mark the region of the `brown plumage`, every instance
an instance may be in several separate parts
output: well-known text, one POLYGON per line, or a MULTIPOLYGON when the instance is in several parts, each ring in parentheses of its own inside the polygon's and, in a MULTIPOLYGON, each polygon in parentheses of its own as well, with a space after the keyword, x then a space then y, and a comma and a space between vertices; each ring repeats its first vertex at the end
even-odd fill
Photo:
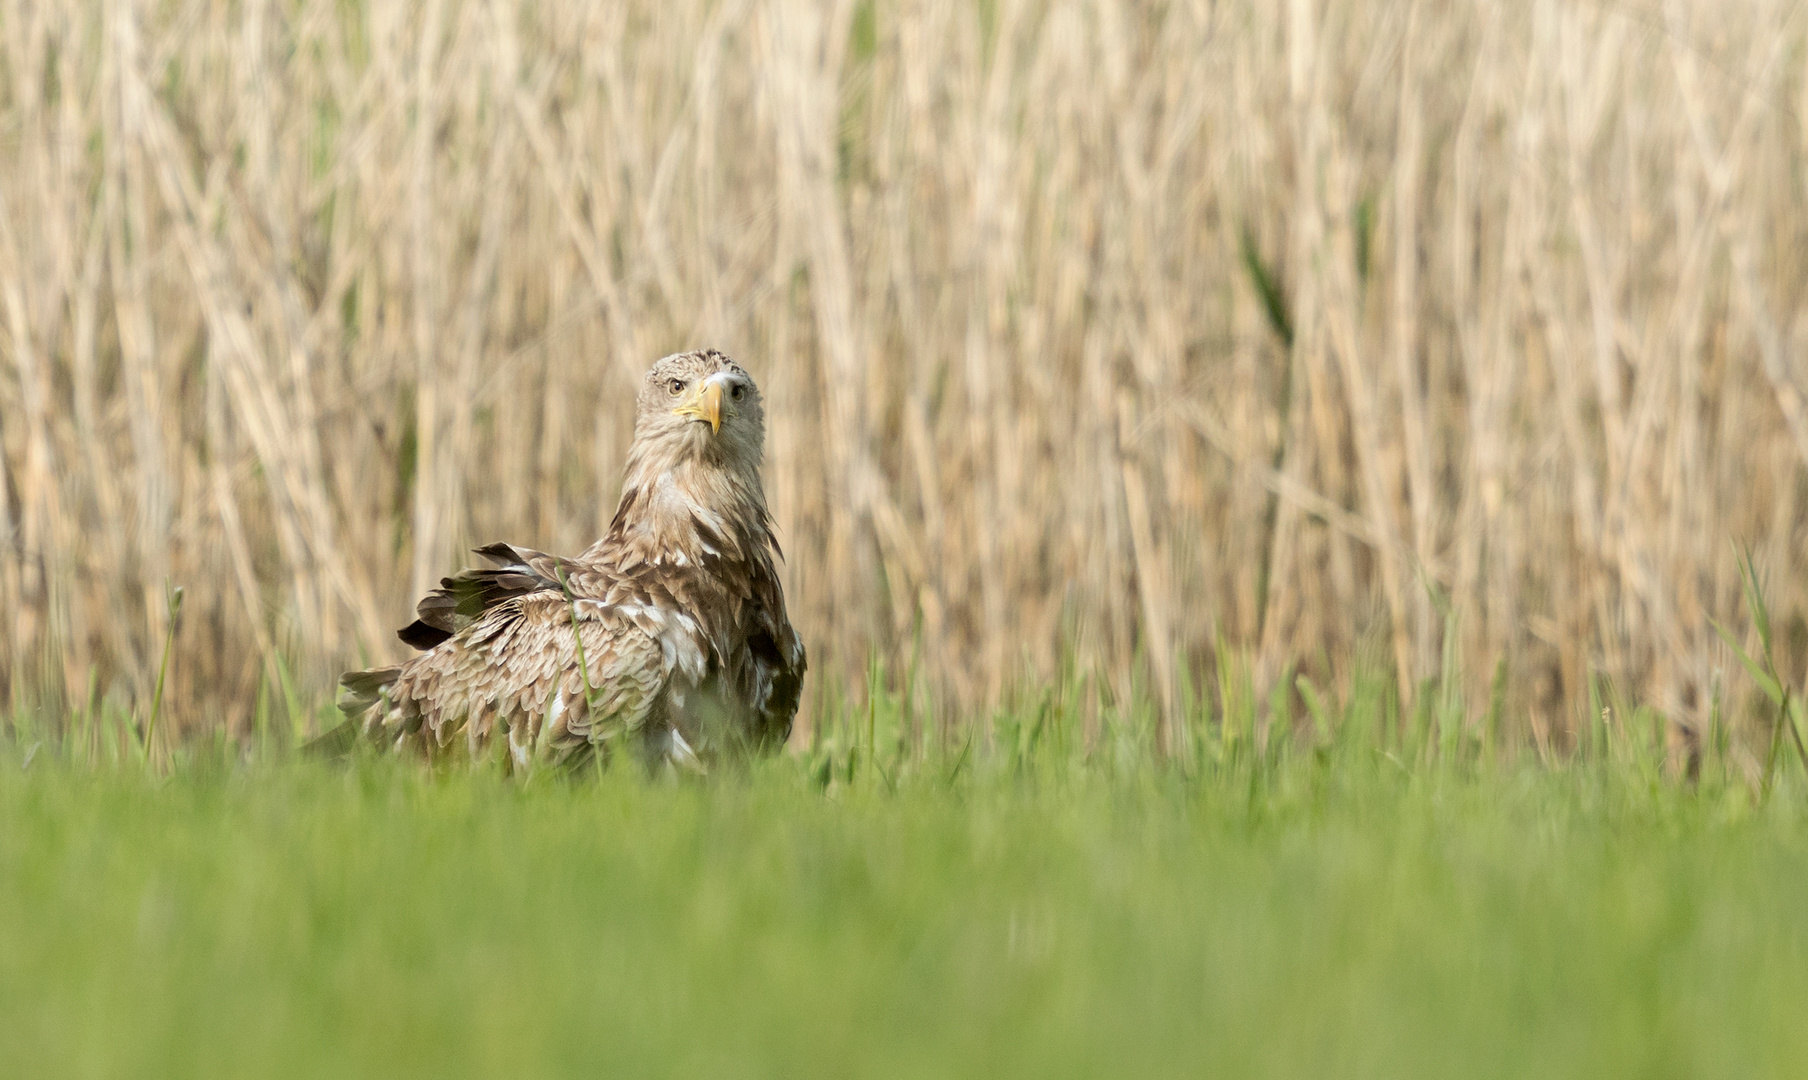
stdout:
POLYGON ((606 536, 572 559, 502 543, 477 549, 489 567, 460 573, 419 603, 417 620, 398 635, 424 653, 397 667, 349 673, 342 678, 341 710, 370 737, 433 754, 459 746, 476 755, 504 737, 512 762, 559 761, 625 744, 649 761, 697 767, 726 751, 777 746, 788 736, 806 664, 804 647, 788 620, 774 561, 780 557, 760 482, 764 422, 760 394, 751 377, 727 356, 713 350, 668 356, 650 368, 638 397, 636 425, 620 502, 606 536))

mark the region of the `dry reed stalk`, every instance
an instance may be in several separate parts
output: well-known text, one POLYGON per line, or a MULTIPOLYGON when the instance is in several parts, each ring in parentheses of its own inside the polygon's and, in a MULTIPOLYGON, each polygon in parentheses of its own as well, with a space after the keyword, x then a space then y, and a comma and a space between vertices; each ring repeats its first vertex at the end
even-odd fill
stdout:
POLYGON ((1808 11, 1790 2, 1352 4, 1349 0, 1182 5, 735 0, 711 3, 170 4, 0 1, 0 686, 17 703, 38 692, 148 694, 166 579, 189 590, 165 697, 172 724, 242 723, 259 680, 293 660, 305 689, 347 663, 390 656, 413 595, 479 540, 579 549, 611 513, 637 374, 662 352, 714 343, 745 359, 768 391, 770 496, 787 544, 790 595, 822 675, 856 686, 871 654, 919 665, 943 722, 1071 659, 1119 696, 1150 686, 1165 746, 1180 746, 1179 686, 1202 684, 1220 646, 1255 657, 1256 699, 1295 661, 1325 687, 1347 686, 1359 647, 1381 642, 1406 698, 1450 655, 1477 707, 1506 659, 1509 736, 1552 753, 1568 736, 1558 723, 1597 675, 1693 724, 1726 660, 1704 620, 1738 621, 1739 586, 1726 541, 1749 543, 1770 578, 1786 672, 1808 668, 1805 512, 1808 247, 1808 86, 1788 67, 1808 44, 1808 11))

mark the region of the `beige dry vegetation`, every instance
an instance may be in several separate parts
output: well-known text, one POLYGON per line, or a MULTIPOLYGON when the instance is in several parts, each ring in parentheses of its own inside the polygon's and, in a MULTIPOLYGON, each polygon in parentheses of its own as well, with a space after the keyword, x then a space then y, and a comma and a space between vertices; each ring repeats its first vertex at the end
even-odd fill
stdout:
POLYGON ((855 684, 870 654, 915 667, 944 705, 974 704, 1072 661, 1117 694, 1140 682, 1161 702, 1232 655, 1271 683, 1293 662, 1340 681, 1365 649, 1407 686, 1458 669, 1473 707, 1502 670, 1511 730, 1561 739, 1596 673, 1686 725, 1701 723, 1728 661, 1707 620, 1744 625, 1732 545, 1753 546, 1796 673, 1802 669, 1808 447, 1808 7, 1768 1, 1148 3, 476 0, 4 1, 0 24, 0 693, 147 694, 165 631, 164 582, 187 588, 168 709, 181 723, 243 725, 261 678, 321 688, 339 666, 394 656, 412 600, 474 543, 502 539, 563 551, 587 545, 612 512, 636 377, 659 354, 711 343, 754 370, 770 402, 769 489, 788 552, 788 588, 817 673, 855 684))

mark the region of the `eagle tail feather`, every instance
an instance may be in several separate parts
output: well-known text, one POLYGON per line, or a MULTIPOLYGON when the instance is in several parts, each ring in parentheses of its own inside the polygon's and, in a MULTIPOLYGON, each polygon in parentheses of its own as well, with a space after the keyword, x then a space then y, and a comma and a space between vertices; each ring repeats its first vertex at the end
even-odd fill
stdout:
POLYGON ((397 680, 401 672, 399 665, 362 671, 347 672, 340 678, 340 689, 337 705, 340 711, 348 720, 357 721, 372 707, 382 699, 384 691, 397 680))
POLYGON ((350 755, 358 744, 361 734, 369 727, 367 712, 383 700, 384 692, 401 675, 399 666, 361 671, 347 672, 340 679, 337 707, 345 718, 343 722, 302 745, 301 752, 306 756, 329 759, 341 759, 350 755))

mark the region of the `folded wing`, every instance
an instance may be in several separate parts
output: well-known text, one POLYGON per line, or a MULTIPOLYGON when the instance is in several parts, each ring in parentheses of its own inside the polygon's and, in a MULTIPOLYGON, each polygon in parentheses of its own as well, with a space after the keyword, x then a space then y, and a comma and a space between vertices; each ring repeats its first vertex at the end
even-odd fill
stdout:
MULTIPOLYGON (((401 667, 346 675, 341 708, 371 735, 389 742, 418 735, 423 743, 444 749, 462 736, 475 753, 493 732, 505 733, 516 758, 609 741, 620 734, 638 731, 654 717, 676 661, 643 610, 592 599, 569 600, 556 586, 522 589, 498 577, 483 607, 428 652, 401 667)), ((500 574, 527 576, 509 568, 500 574)))
POLYGON ((422 651, 433 649, 476 621, 484 612, 508 600, 545 590, 563 595, 568 585, 575 595, 586 595, 594 569, 569 559, 505 543, 496 543, 474 550, 488 566, 463 571, 445 579, 417 605, 417 620, 396 633, 401 640, 422 651))

